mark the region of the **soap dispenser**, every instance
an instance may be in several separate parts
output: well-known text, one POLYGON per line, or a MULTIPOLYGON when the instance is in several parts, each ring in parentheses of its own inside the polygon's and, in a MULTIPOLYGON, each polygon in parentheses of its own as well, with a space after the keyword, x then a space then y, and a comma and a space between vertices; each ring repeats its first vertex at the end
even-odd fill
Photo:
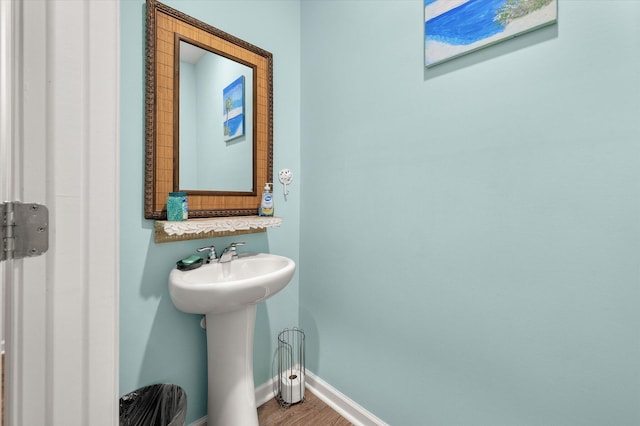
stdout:
POLYGON ((272 183, 266 183, 262 195, 261 204, 259 210, 259 216, 274 216, 274 205, 273 196, 271 190, 272 183))

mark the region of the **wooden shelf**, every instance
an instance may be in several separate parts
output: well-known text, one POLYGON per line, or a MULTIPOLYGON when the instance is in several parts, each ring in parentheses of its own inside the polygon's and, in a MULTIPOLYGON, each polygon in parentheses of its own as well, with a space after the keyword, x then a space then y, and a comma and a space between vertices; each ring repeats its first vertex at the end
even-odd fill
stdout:
POLYGON ((191 219, 184 221, 155 221, 155 242, 159 243, 218 237, 264 232, 267 228, 280 226, 282 221, 281 217, 245 216, 237 216, 233 217, 206 218, 198 219, 191 219))

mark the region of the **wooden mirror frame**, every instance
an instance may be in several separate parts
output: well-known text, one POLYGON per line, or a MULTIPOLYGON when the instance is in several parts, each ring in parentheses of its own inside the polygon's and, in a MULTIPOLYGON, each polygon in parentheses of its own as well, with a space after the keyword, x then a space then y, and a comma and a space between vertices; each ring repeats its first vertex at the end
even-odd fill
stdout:
POLYGON ((178 116, 177 99, 175 95, 175 79, 178 74, 175 65, 176 40, 182 37, 197 41, 201 45, 218 54, 250 66, 254 69, 254 132, 253 136, 254 150, 254 191, 240 194, 218 191, 187 191, 190 218, 256 215, 261 201, 261 191, 267 182, 273 182, 273 61, 271 53, 154 0, 146 0, 146 52, 145 201, 145 219, 166 220, 166 199, 169 192, 178 191, 178 186, 173 172, 178 166, 176 133, 178 116))

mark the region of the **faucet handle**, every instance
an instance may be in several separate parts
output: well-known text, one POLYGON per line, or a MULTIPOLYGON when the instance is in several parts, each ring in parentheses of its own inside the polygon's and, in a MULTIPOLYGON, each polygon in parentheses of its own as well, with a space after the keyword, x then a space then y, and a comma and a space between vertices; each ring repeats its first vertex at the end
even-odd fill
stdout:
POLYGON ((232 242, 224 249, 219 259, 220 262, 227 262, 238 257, 236 247, 241 246, 246 244, 243 242, 232 242))
POLYGON ((195 250, 199 252, 209 251, 206 264, 207 263, 211 263, 217 260, 217 256, 215 246, 211 245, 211 246, 202 247, 195 250))
POLYGON ((236 252, 236 247, 245 245, 245 242, 232 242, 224 249, 223 253, 230 252, 235 256, 237 257, 236 252))

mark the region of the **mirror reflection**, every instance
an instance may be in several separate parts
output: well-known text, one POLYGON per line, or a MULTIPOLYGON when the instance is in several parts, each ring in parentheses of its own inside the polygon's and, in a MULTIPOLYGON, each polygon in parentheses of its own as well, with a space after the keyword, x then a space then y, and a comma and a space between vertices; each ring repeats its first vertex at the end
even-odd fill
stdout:
POLYGON ((184 40, 179 41, 179 113, 177 121, 179 125, 178 182, 179 189, 183 191, 209 191, 254 192, 253 156, 254 152, 253 123, 253 97, 254 77, 252 68, 197 46, 184 40))

